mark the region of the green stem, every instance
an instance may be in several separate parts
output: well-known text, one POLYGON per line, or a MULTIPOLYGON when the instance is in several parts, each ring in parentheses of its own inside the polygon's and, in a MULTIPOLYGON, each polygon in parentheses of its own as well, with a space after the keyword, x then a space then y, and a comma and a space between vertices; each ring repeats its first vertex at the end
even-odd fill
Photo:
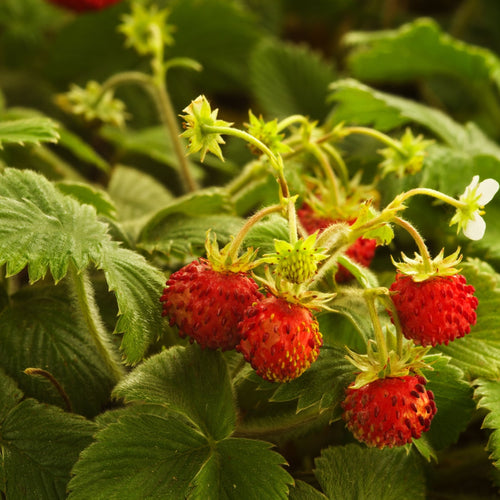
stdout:
POLYGON ((379 357, 382 366, 386 365, 388 358, 388 352, 387 347, 386 340, 381 327, 380 320, 377 313, 375 305, 375 298, 377 293, 379 292, 375 289, 371 290, 367 290, 365 294, 365 298, 374 329, 375 338, 378 349, 379 357))
POLYGON ((407 221, 399 217, 394 217, 393 222, 401 227, 407 231, 411 236, 415 242, 419 249, 420 254, 422 257, 424 266, 424 270, 427 274, 432 272, 432 259, 430 254, 421 235, 413 225, 407 221))
POLYGON ((251 228, 259 221, 266 216, 274 213, 282 211, 282 205, 271 205, 273 206, 266 207, 260 210, 247 219, 244 225, 232 241, 230 246, 228 250, 228 257, 234 260, 237 258, 240 247, 251 228))
POLYGON ((70 266, 68 275, 78 307, 82 315, 90 335, 100 356, 112 375, 115 381, 120 380, 125 372, 123 365, 121 364, 117 353, 109 338, 108 333, 102 323, 99 311, 95 299, 92 285, 86 271, 78 271, 74 266, 70 266))
POLYGON ((317 160, 321 166, 324 173, 330 185, 332 198, 335 206, 338 206, 340 201, 340 194, 337 179, 327 158, 325 154, 321 151, 320 147, 316 144, 311 143, 308 149, 314 156, 317 160))
POLYGON ((404 337, 401 324, 399 320, 399 316, 393 301, 388 295, 381 295, 380 298, 384 304, 385 307, 391 311, 392 320, 396 329, 396 338, 397 346, 396 344, 397 354, 400 359, 403 354, 403 339, 404 337))
POLYGON ((341 180, 344 186, 348 188, 349 182, 349 176, 347 167, 341 155, 335 147, 328 143, 323 143, 322 147, 334 160, 336 165, 337 165, 341 180))
POLYGON ((292 125, 296 123, 307 123, 307 118, 302 115, 292 115, 281 120, 277 125, 277 131, 280 132, 284 130, 292 125))
MULTIPOLYGON (((107 91, 125 84, 137 84, 143 87, 149 94, 152 98, 155 104, 162 123, 163 123, 170 138, 179 164, 182 180, 185 190, 191 192, 196 190, 198 186, 192 175, 189 163, 185 153, 186 149, 180 137, 180 128, 163 78, 159 78, 158 73, 153 76, 137 71, 124 72, 119 73, 111 77, 102 84, 102 96, 107 91)), ((161 72, 158 67, 155 72, 161 72)))
POLYGON ((439 191, 433 189, 420 187, 421 188, 415 188, 401 194, 389 205, 396 203, 401 204, 407 199, 413 196, 418 195, 425 195, 436 198, 457 208, 461 209, 467 207, 467 204, 458 200, 439 191))
POLYGON ((345 136, 354 133, 365 135, 374 138, 399 152, 404 156, 407 156, 407 151, 402 147, 400 142, 391 138, 391 137, 375 129, 367 127, 359 127, 355 126, 353 127, 346 127, 342 129, 343 136, 345 136))

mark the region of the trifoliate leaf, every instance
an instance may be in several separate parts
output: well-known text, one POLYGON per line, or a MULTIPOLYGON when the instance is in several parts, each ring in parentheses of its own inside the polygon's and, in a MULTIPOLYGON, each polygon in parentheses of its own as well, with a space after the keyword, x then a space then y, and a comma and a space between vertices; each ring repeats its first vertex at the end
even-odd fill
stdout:
POLYGON ((22 372, 27 368, 42 368, 52 374, 69 397, 73 411, 90 417, 99 413, 108 400, 114 383, 113 374, 109 373, 89 335, 85 322, 79 311, 68 298, 69 290, 64 284, 56 286, 41 286, 25 287, 11 297, 10 303, 0 314, 0 364, 10 376, 14 378, 27 396, 65 408, 65 404, 60 394, 44 379, 27 375, 22 372))
POLYGON ((330 447, 322 451, 321 456, 315 460, 316 468, 314 472, 323 490, 330 499, 357 500, 361 498, 383 500, 413 500, 425 498, 425 481, 424 472, 418 457, 415 453, 408 453, 405 448, 382 449, 368 448, 353 444, 343 446, 330 447))
POLYGON ((31 171, 23 171, 9 168, 4 171, 0 179, 0 263, 6 264, 7 275, 14 275, 28 265, 29 281, 34 282, 44 277, 49 269, 56 283, 65 276, 70 262, 76 266, 77 270, 82 270, 91 262, 99 262, 102 247, 109 239, 106 225, 98 221, 95 209, 89 205, 80 205, 73 197, 64 195, 51 183, 41 175, 31 171))
POLYGON ((5 477, 4 485, 0 482, 5 498, 12 499, 34 498, 43 499, 65 498, 67 484, 70 478, 70 471, 82 449, 89 445, 96 426, 82 417, 64 412, 58 408, 39 403, 32 399, 26 399, 18 404, 5 414, 0 423, 2 431, 2 453, 0 457, 0 478, 5 477))
POLYGON ((0 149, 2 148, 2 144, 13 143, 24 145, 25 143, 36 144, 43 142, 57 142, 59 138, 59 134, 57 124, 49 118, 41 117, 34 117, 32 118, 27 118, 14 120, 0 121, 0 149))
POLYGON ((226 365, 219 352, 200 349, 196 344, 187 348, 176 346, 150 358, 134 370, 117 385, 113 393, 114 397, 123 399, 127 402, 144 402, 164 405, 172 411, 178 412, 185 416, 207 436, 220 440, 230 435, 235 425, 236 415, 232 391, 226 365))
POLYGON ((500 469, 500 414, 499 410, 500 406, 500 382, 497 380, 477 379, 474 383, 476 387, 474 396, 477 401, 478 407, 487 410, 488 412, 484 419, 482 427, 493 431, 490 435, 488 442, 487 449, 491 452, 490 459, 492 459, 495 466, 500 469))
POLYGON ((110 243, 104 248, 101 255, 100 266, 103 270, 110 290, 114 291, 118 305, 118 320, 115 327, 115 333, 123 333, 121 345, 127 363, 132 364, 139 362, 146 353, 147 349, 154 339, 160 336, 162 331, 161 306, 159 299, 165 280, 161 272, 146 261, 144 257, 132 251, 110 243))

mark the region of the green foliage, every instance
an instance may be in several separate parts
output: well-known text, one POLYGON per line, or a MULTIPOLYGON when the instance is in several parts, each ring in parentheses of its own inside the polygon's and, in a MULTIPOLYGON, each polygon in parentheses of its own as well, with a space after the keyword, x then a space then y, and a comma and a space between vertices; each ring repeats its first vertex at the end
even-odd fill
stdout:
POLYGON ((59 136, 56 124, 48 118, 30 118, 7 121, 0 121, 0 146, 4 143, 16 143, 22 145, 26 143, 38 144, 42 142, 57 142, 59 136))
POLYGON ((500 400, 500 386, 498 380, 478 379, 474 382, 476 387, 475 392, 475 397, 478 402, 478 407, 489 411, 483 422, 483 428, 493 429, 489 439, 487 447, 491 453, 490 458, 496 467, 500 469, 500 436, 499 432, 500 426, 500 417, 498 411, 500 400))

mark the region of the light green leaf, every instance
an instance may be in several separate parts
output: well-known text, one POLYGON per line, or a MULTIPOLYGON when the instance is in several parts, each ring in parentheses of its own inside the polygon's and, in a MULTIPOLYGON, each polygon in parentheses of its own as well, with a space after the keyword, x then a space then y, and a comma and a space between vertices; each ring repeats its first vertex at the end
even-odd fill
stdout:
POLYGON ((57 187, 63 194, 71 196, 81 203, 93 206, 96 210, 97 214, 112 219, 116 219, 116 209, 108 194, 104 191, 98 188, 85 183, 65 181, 61 181, 56 184, 57 187))
POLYGON ((250 61, 250 75, 252 88, 259 104, 270 118, 283 118, 295 114, 301 114, 307 116, 313 120, 321 120, 325 118, 328 110, 325 104, 328 86, 335 78, 335 73, 331 65, 321 60, 320 56, 304 46, 295 45, 266 40, 254 49, 250 61))
POLYGON ((470 83, 490 82, 500 90, 500 61, 491 51, 465 43, 441 31, 437 23, 431 19, 423 18, 404 25, 397 29, 373 32, 351 32, 344 38, 351 51, 347 61, 351 75, 362 80, 375 81, 401 81, 435 75, 449 75, 455 78, 460 78, 470 83))
POLYGON ((31 118, 27 118, 14 120, 0 121, 0 149, 2 148, 2 144, 13 143, 24 145, 25 143, 38 144, 42 142, 57 142, 59 138, 59 134, 57 124, 49 118, 41 117, 35 117, 31 118))
POLYGON ((500 378, 500 333, 498 327, 500 319, 500 277, 488 264, 477 259, 470 259, 461 265, 462 271, 466 278, 468 283, 475 287, 475 294, 479 302, 477 310, 477 324, 471 327, 471 333, 462 338, 457 339, 446 346, 440 346, 438 350, 452 358, 452 362, 462 369, 469 381, 477 377, 492 378, 500 378))
POLYGON ((446 448, 457 441, 461 432, 463 432, 469 423, 475 407, 472 397, 473 393, 471 386, 463 380, 463 372, 457 367, 450 364, 450 359, 439 354, 426 356, 426 360, 434 369, 425 373, 428 382, 426 388, 434 393, 437 412, 432 421, 430 430, 425 435, 427 440, 433 448, 438 450, 446 448))
POLYGON ((32 171, 23 171, 9 168, 4 171, 0 179, 0 264, 6 264, 8 275, 15 275, 27 265, 30 281, 34 282, 44 277, 49 269, 56 282, 64 277, 71 261, 79 271, 86 267, 90 261, 98 262, 102 245, 109 240, 106 225, 98 221, 95 209, 88 205, 81 205, 72 197, 63 195, 44 177, 32 171))
POLYGON ((413 453, 408 453, 404 447, 388 449, 367 448, 354 444, 343 446, 330 447, 323 450, 320 457, 315 460, 316 468, 314 472, 323 490, 330 499, 355 500, 363 499, 368 500, 416 500, 425 498, 425 479, 422 467, 417 455, 413 453))
POLYGON ((182 413, 206 435, 218 440, 230 435, 235 425, 236 413, 233 396, 226 365, 223 358, 219 352, 203 350, 196 345, 188 347, 175 346, 150 358, 133 371, 119 383, 113 392, 114 398, 122 398, 127 402, 145 402, 165 405, 173 411, 182 413))
POLYGON ((100 262, 100 267, 103 271, 110 290, 114 291, 118 305, 118 320, 115 327, 115 333, 123 333, 121 348, 125 354, 126 362, 130 364, 136 364, 142 359, 152 341, 160 336, 162 331, 161 304, 159 300, 165 281, 163 274, 149 263, 140 255, 130 250, 122 248, 117 245, 110 243, 103 250, 100 262))
POLYGON ((174 416, 169 415, 164 408, 163 414, 153 414, 145 413, 123 416, 116 422, 97 433, 95 442, 82 453, 72 472, 74 476, 69 484, 70 500, 87 500, 91 498, 96 500, 127 499, 163 499, 180 500, 185 498, 184 493, 194 477, 210 456, 210 445, 206 437, 174 416))
POLYGON ((282 456, 270 450, 271 444, 256 440, 229 438, 218 443, 216 448, 195 478, 187 496, 188 500, 261 500, 265 498, 288 500, 288 484, 292 483, 294 479, 280 466, 286 463, 282 456))
POLYGON ((244 240, 244 247, 258 249, 261 256, 268 253, 274 253, 275 249, 274 244, 274 240, 277 239, 287 241, 289 240, 289 232, 287 219, 280 215, 273 214, 253 226, 247 234, 244 240))
POLYGON ((490 139, 473 123, 462 125, 456 122, 443 112, 420 103, 390 94, 376 90, 353 79, 345 79, 337 81, 330 85, 332 92, 330 98, 337 103, 333 113, 333 119, 337 122, 344 122, 365 125, 371 125, 382 131, 388 131, 412 122, 422 125, 448 145, 459 151, 463 151, 471 155, 476 154, 488 154, 500 159, 500 148, 490 139))
POLYGON ((345 359, 346 351, 342 348, 321 348, 319 358, 298 378, 286 384, 281 384, 271 398, 271 401, 280 402, 297 399, 297 412, 301 411, 316 405, 322 410, 334 407, 338 408, 345 395, 345 389, 354 378, 356 369, 350 362, 345 359))
POLYGON ((41 286, 25 287, 11 297, 10 303, 0 314, 0 364, 10 376, 14 378, 27 396, 65 408, 65 404, 61 396, 47 380, 41 377, 29 376, 22 372, 27 368, 41 368, 52 374, 62 387, 70 399, 73 411, 90 417, 98 414, 109 399, 114 382, 113 374, 108 372, 89 335, 84 320, 68 298, 69 289, 61 283, 57 286, 41 286))
POLYGON ((70 477, 70 471, 82 449, 89 445, 96 425, 74 414, 66 413, 59 409, 45 404, 41 404, 32 399, 26 399, 10 410, 0 423, 2 431, 2 453, 0 457, 0 477, 2 470, 5 476, 5 498, 15 500, 33 498, 44 500, 64 499, 66 495, 66 487, 70 477))
POLYGON ((493 460, 493 464, 500 470, 500 415, 499 411, 500 407, 500 381, 496 380, 478 379, 474 383, 476 387, 474 396, 477 401, 478 408, 486 409, 488 412, 484 419, 482 427, 493 431, 490 435, 488 442, 487 448, 491 453, 489 458, 493 460))

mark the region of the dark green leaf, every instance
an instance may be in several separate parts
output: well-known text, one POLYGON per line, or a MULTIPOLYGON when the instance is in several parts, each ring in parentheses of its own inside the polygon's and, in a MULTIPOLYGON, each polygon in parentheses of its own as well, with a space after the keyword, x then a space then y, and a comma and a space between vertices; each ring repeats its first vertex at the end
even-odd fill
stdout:
POLYGON ((253 91, 260 106, 271 119, 282 118, 295 114, 301 114, 317 120, 325 119, 328 109, 326 102, 328 86, 335 78, 335 74, 331 65, 321 60, 320 56, 304 46, 265 41, 255 49, 250 60, 251 83, 253 91))
POLYGON ((16 379, 19 385, 27 395, 64 408, 65 404, 61 396, 47 380, 41 377, 29 376, 22 372, 27 368, 42 368, 54 376, 68 396, 75 412, 90 416, 97 414, 108 400, 114 383, 113 375, 108 372, 89 335, 84 320, 68 298, 68 290, 65 285, 56 286, 37 286, 25 288, 11 297, 10 305, 0 313, 0 363, 9 375, 16 379))
POLYGON ((234 428, 236 416, 232 391, 225 362, 220 353, 201 349, 196 344, 187 348, 176 346, 150 358, 138 367, 118 384, 113 393, 115 397, 121 397, 127 402, 141 401, 165 405, 170 409, 182 413, 206 435, 218 440, 229 436, 234 428))
POLYGON ((297 412, 318 404, 320 409, 337 407, 344 398, 344 392, 346 387, 354 378, 355 367, 345 359, 346 353, 344 349, 331 347, 321 349, 319 358, 298 378, 286 384, 280 385, 272 397, 271 401, 287 401, 298 399, 297 412))
POLYGON ((261 500, 265 498, 280 500, 288 498, 288 484, 292 483, 294 479, 280 466, 286 463, 282 456, 270 450, 271 444, 260 441, 244 439, 229 438, 219 442, 208 460, 195 478, 187 496, 188 500, 261 500))
POLYGON ((14 380, 7 376, 2 368, 0 368, 0 423, 5 418, 8 413, 16 404, 20 402, 23 397, 22 391, 18 388, 14 380))
POLYGON ((316 468, 314 472, 327 497, 332 499, 353 500, 413 500, 425 498, 425 478, 417 455, 413 453, 408 454, 405 448, 382 449, 368 448, 353 444, 344 446, 330 447, 323 450, 320 457, 315 460, 316 468))
POLYGON ((72 471, 74 475, 69 486, 70 492, 69 499, 76 500, 125 498, 129 500, 150 499, 163 499, 180 500, 185 498, 185 492, 192 480, 210 456, 211 448, 207 438, 193 428, 171 415, 164 409, 162 414, 143 413, 136 415, 124 415, 116 422, 97 433, 95 442, 84 451, 72 471))
POLYGON ((479 408, 487 409, 488 413, 485 417, 483 423, 483 428, 492 429, 493 431, 490 435, 487 448, 491 453, 490 459, 492 459, 495 466, 500 469, 500 383, 498 380, 477 379, 474 383, 476 385, 475 396, 479 408))
POLYGON ((463 432, 469 423, 475 407, 472 397, 473 392, 471 386, 463 380, 463 372, 457 367, 452 365, 449 358, 439 355, 426 356, 426 361, 430 363, 434 371, 425 372, 428 381, 426 388, 434 393, 437 412, 432 421, 430 430, 426 434, 426 439, 432 447, 438 450, 446 448, 457 441, 461 432, 463 432))
POLYGON ((5 497, 10 500, 22 500, 30 498, 42 500, 62 499, 66 497, 66 487, 70 477, 70 471, 82 449, 90 444, 96 425, 80 417, 64 412, 58 408, 39 403, 32 399, 26 399, 10 410, 1 423, 2 437, 2 454, 0 458, 0 472, 2 468, 6 478, 5 497))
POLYGON ((123 333, 121 347, 129 364, 135 364, 141 360, 153 340, 161 335, 162 328, 160 295, 165 281, 163 274, 149 263, 140 255, 132 251, 111 243, 103 248, 99 267, 103 270, 110 290, 115 293, 118 305, 118 320, 115 327, 115 333, 123 333))
POLYGON ((290 490, 289 500, 327 500, 326 496, 310 485, 300 480, 296 480, 294 486, 290 490))

